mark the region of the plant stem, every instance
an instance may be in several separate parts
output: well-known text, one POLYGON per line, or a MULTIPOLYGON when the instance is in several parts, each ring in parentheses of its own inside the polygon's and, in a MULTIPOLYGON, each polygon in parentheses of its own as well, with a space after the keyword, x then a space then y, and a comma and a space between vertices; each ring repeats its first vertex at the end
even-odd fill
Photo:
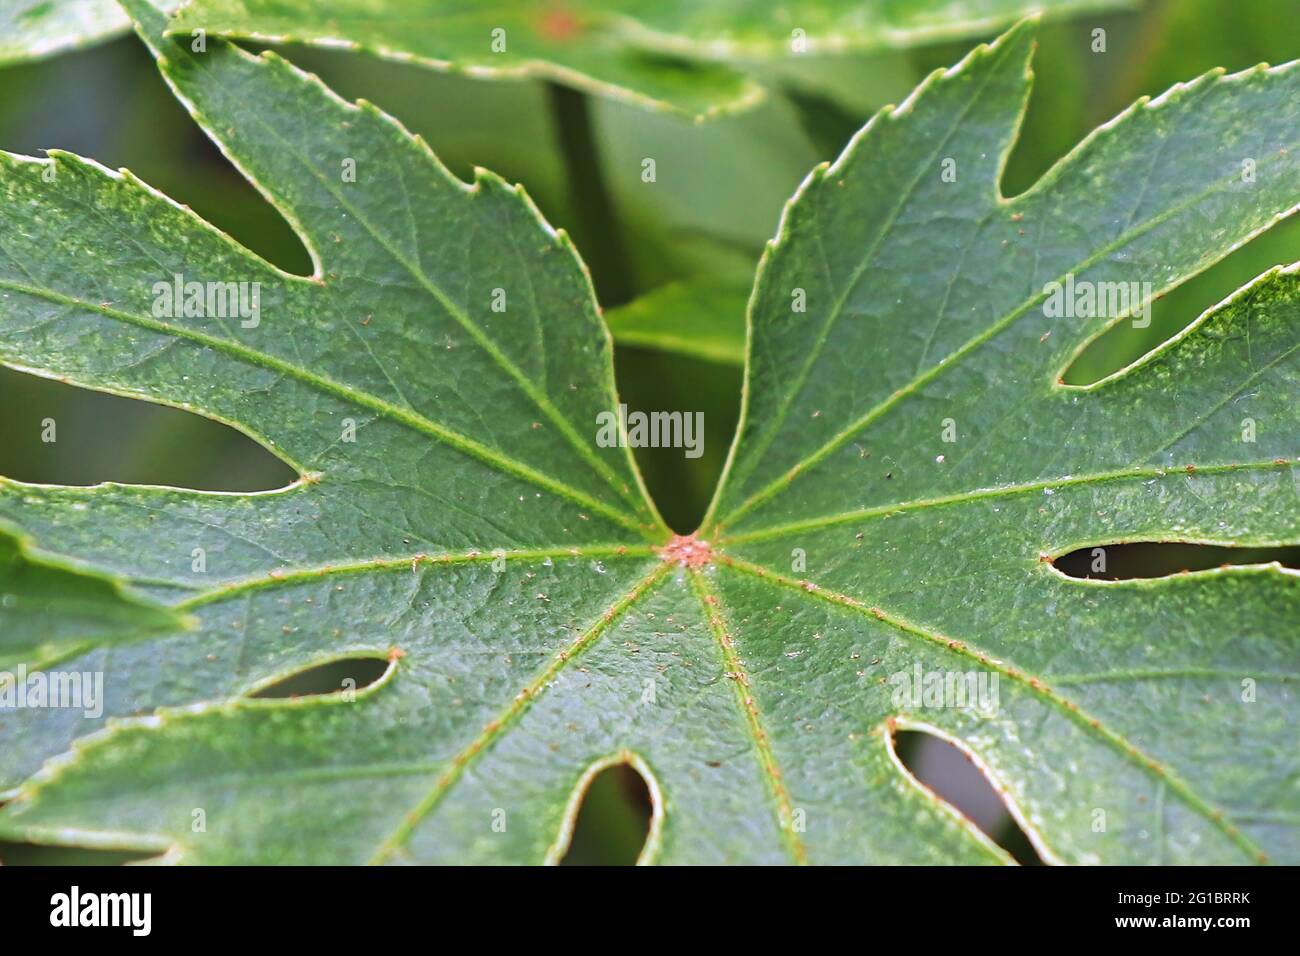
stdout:
POLYGON ((566 86, 551 82, 548 87, 557 136, 564 159, 569 183, 569 195, 577 245, 591 272, 599 301, 604 309, 625 303, 634 296, 634 284, 631 265, 612 199, 605 185, 587 96, 566 86))

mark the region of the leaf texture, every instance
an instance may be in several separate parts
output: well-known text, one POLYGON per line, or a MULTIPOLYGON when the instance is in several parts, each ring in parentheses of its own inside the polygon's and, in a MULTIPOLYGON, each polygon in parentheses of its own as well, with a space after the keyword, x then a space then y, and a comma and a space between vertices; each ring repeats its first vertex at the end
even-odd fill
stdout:
POLYGON ((1275 565, 1226 568, 1145 581, 1081 581, 1058 573, 1049 559, 1080 547, 1146 539, 1269 546, 1300 541, 1294 472, 1298 269, 1271 270, 1131 368, 1086 390, 1058 384, 1069 358, 1119 317, 1048 318, 1042 290, 1054 279, 1150 281, 1152 297, 1203 269, 1297 206, 1300 72, 1294 65, 1198 78, 1107 123, 1023 196, 1002 198, 997 184, 1028 95, 1032 26, 1023 23, 874 118, 833 165, 816 169, 789 205, 750 297, 745 416, 711 515, 693 540, 674 539, 656 516, 626 452, 595 443, 597 414, 615 407, 609 341, 580 261, 521 194, 483 171, 469 187, 453 179, 421 143, 371 106, 347 104, 273 54, 254 57, 215 41, 203 56, 162 37, 163 18, 130 0, 143 37, 193 116, 298 229, 318 268, 308 278, 282 274, 138 181, 67 154, 0 162, 0 358, 88 386, 184 407, 238 426, 293 463, 303 478, 277 493, 220 494, 119 486, 67 490, 0 482, 0 514, 41 541, 196 618, 195 630, 92 648, 65 666, 107 671, 105 725, 29 710, 5 722, 0 787, 13 789, 0 828, 9 838, 157 850, 175 862, 544 862, 562 856, 583 781, 594 767, 627 760, 647 776, 657 812, 643 860, 663 863, 1008 862, 1006 854, 903 770, 892 745, 896 728, 923 728, 959 743, 1000 788, 1044 859, 1072 863, 1239 863, 1300 860, 1296 667, 1297 575, 1275 565), (262 282, 261 323, 154 317, 148 290, 172 276, 262 282), (326 660, 385 656, 387 673, 355 696, 250 700, 256 688, 326 660), (897 676, 918 673, 996 675, 1000 691, 993 711, 896 699, 897 676))

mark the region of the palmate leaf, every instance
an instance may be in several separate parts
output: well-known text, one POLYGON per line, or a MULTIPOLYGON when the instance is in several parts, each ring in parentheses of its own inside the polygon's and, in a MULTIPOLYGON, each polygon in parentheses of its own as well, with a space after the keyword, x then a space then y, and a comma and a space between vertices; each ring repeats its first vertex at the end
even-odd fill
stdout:
POLYGON ((0 485, 0 512, 56 550, 148 588, 199 620, 195 632, 106 645, 64 665, 91 670, 107 653, 108 726, 95 735, 34 710, 7 726, 0 785, 14 788, 0 831, 13 840, 156 849, 181 862, 538 862, 562 855, 584 779, 612 761, 630 761, 649 779, 656 811, 643 859, 660 862, 1003 862, 1007 856, 904 772, 893 751, 893 729, 920 726, 960 743, 996 782, 1046 859, 1070 862, 1243 862, 1300 860, 1295 723, 1296 575, 1271 564, 1120 583, 1073 580, 1042 559, 1085 545, 1171 539, 1257 545, 1296 542, 1295 425, 1297 269, 1273 270, 1127 372, 1086 390, 1056 384, 1071 356, 1115 318, 1047 319, 1042 290, 1053 278, 1150 280, 1155 295, 1211 263, 1297 205, 1300 72, 1294 66, 1204 77, 1107 124, 1024 196, 1000 199, 997 180, 1027 97, 1031 28, 1023 24, 874 119, 833 166, 816 170, 789 206, 750 303, 745 419, 713 512, 695 539, 673 539, 654 515, 625 453, 595 444, 596 414, 614 406, 609 344, 580 263, 520 194, 484 172, 469 189, 448 176, 424 147, 372 107, 348 105, 280 59, 213 44, 204 56, 159 38, 160 18, 131 0, 164 73, 201 123, 298 228, 319 267, 309 279, 282 275, 138 182, 68 155, 3 161, 0 358, 90 386, 184 406, 242 428, 277 449, 305 478, 279 493, 226 495, 112 486, 81 490, 0 485), (262 281, 261 324, 152 317, 150 284, 177 271, 192 279, 262 281), (357 694, 254 701, 249 693, 316 662, 361 656, 388 658, 385 677, 357 694), (996 674, 1001 691, 991 712, 893 698, 897 674, 996 674), (356 158, 357 182, 340 182, 343 159, 356 158), (490 311, 494 288, 506 290, 507 312, 490 311), (343 419, 357 421, 356 442, 340 441, 343 419))

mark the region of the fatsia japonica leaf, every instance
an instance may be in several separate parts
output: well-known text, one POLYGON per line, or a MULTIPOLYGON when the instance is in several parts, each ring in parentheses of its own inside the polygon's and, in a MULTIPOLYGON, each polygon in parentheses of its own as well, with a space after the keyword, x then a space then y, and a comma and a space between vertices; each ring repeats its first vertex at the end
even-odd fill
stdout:
POLYGON ((1295 542, 1296 268, 1272 270, 1133 367, 1086 390, 1058 384, 1069 358, 1122 314, 1051 318, 1050 283, 1145 282, 1130 311, 1213 262, 1297 205, 1300 71, 1293 66, 1205 77, 1137 106, 1089 138, 1025 195, 1004 199, 997 182, 1028 95, 1031 26, 1021 25, 874 118, 833 166, 817 168, 789 205, 751 296, 744 420, 713 510, 697 536, 674 538, 655 516, 626 453, 595 441, 597 416, 615 406, 609 343, 580 262, 521 195, 485 172, 466 188, 387 116, 342 101, 280 59, 213 43, 202 56, 161 37, 162 18, 130 0, 164 73, 197 119, 297 227, 318 266, 312 277, 283 275, 138 181, 63 153, 44 161, 6 156, 0 169, 0 359, 97 388, 173 404, 237 425, 294 463, 303 479, 278 493, 220 494, 119 486, 73 489, 0 484, 0 515, 37 535, 44 547, 147 590, 198 620, 195 630, 88 650, 60 667, 105 671, 107 725, 30 709, 6 722, 0 786, 14 789, 0 832, 29 841, 156 849, 181 862, 542 862, 562 855, 585 779, 614 760, 633 764, 648 780, 656 811, 642 859, 658 862, 1006 862, 1006 854, 906 773, 893 750, 896 728, 924 728, 958 742, 995 781, 1045 859, 1067 862, 1244 862, 1300 860, 1295 721, 1296 575, 1270 564, 1139 581, 1080 581, 1056 571, 1050 558, 1083 546, 1167 539, 1257 545, 1295 542), (262 283, 258 321, 155 315, 151 289, 170 278, 262 283), (319 662, 360 657, 387 659, 384 676, 360 691, 289 700, 249 699, 256 690, 319 662), (931 680, 971 674, 981 703, 930 697, 931 680))
POLYGON ((834 50, 900 47, 992 29, 1034 9, 1065 13, 1126 5, 1120 0, 888 0, 814 0, 793 5, 775 0, 710 0, 515 0, 474 4, 440 0, 190 0, 168 28, 180 34, 202 29, 209 33, 260 40, 344 44, 386 56, 484 76, 534 75, 555 79, 587 91, 697 115, 753 104, 761 90, 734 67, 743 59, 814 55, 834 50))

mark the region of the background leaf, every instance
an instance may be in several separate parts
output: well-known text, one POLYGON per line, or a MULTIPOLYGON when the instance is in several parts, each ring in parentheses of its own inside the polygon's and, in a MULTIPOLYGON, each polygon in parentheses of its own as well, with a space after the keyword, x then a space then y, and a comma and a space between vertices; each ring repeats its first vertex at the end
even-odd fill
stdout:
MULTIPOLYGON (((125 594, 115 581, 101 576, 86 573, 34 554, 31 543, 0 526, 0 669, 10 670, 20 664, 32 667, 46 665, 80 647, 93 644, 106 645, 119 640, 136 638, 184 628, 185 619, 166 608, 125 594)), ((6 673, 0 680, 12 682, 13 673, 6 673)))
POLYGON ((744 361, 744 317, 749 291, 749 281, 724 276, 669 284, 624 306, 608 311, 605 317, 616 342, 632 346, 648 347, 717 362, 739 365, 744 361))
POLYGON ((277 42, 345 43, 384 55, 482 75, 541 75, 601 94, 700 115, 752 105, 759 91, 725 63, 730 56, 786 57, 846 48, 864 50, 897 47, 991 29, 1034 9, 1065 13, 1113 5, 1105 0, 1051 0, 1030 5, 1021 0, 908 0, 902 3, 870 3, 823 0, 792 10, 774 0, 701 4, 685 0, 620 0, 616 3, 522 0, 465 10, 443 0, 402 0, 378 6, 368 0, 191 0, 169 28, 181 34, 201 28, 215 34, 277 42))
MULTIPOLYGON (((116 0, 9 0, 0 9, 0 64, 51 55, 104 40, 127 29, 131 21, 116 0)), ((158 7, 171 11, 180 6, 183 0, 160 0, 158 7)))

